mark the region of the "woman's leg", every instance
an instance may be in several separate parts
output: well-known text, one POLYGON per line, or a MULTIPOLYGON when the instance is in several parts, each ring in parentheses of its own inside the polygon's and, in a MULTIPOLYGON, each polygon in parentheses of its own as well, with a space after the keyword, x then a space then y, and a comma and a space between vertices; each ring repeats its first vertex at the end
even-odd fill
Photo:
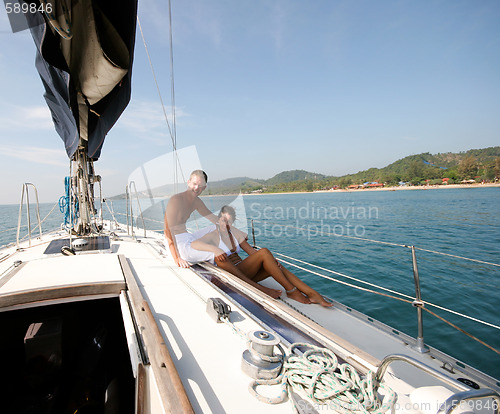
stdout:
POLYGON ((283 291, 266 287, 259 284, 251 278, 250 278, 245 274, 236 266, 229 260, 225 260, 224 262, 215 259, 217 266, 225 270, 243 280, 258 289, 272 297, 276 299, 280 297, 283 291))
POLYGON ((325 307, 329 307, 333 306, 333 304, 325 300, 321 294, 312 288, 291 272, 283 266, 281 266, 281 269, 286 278, 303 293, 310 299, 312 303, 317 303, 325 307))
POLYGON ((263 248, 255 253, 250 255, 241 262, 237 267, 241 271, 255 282, 259 282, 268 276, 272 277, 285 288, 289 297, 302 303, 311 303, 311 301, 302 294, 300 290, 295 289, 296 286, 288 279, 282 271, 271 252, 267 249, 263 248))
POLYGON ((248 266, 247 270, 243 270, 245 274, 249 275, 255 282, 259 282, 272 275, 270 270, 270 266, 265 267, 261 264, 264 260, 266 264, 270 257, 273 262, 269 263, 278 268, 288 281, 294 287, 288 288, 290 285, 285 285, 275 278, 288 291, 295 287, 308 297, 312 303, 317 303, 325 307, 331 307, 333 304, 325 300, 321 294, 312 288, 291 272, 283 266, 278 266, 276 260, 272 254, 268 249, 262 249, 252 255, 251 255, 238 265, 239 267, 250 258, 259 254, 260 256, 255 257, 255 263, 248 262, 244 266, 248 266))

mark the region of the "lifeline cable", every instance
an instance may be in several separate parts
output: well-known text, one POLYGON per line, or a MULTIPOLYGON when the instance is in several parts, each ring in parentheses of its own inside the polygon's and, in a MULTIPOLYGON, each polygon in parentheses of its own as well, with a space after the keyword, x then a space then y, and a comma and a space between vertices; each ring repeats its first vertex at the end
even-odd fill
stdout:
MULTIPOLYGON (((409 300, 369 289, 335 279, 307 269, 281 259, 280 261, 287 264, 305 271, 336 282, 356 289, 402 301, 413 305, 414 302, 409 300)), ((435 316, 466 335, 500 355, 500 351, 493 347, 466 331, 460 328, 444 318, 439 316, 423 306, 421 306, 422 309, 435 316)), ((500 329, 500 327, 498 326, 457 312, 428 302, 424 301, 421 303, 436 307, 440 309, 474 321, 480 323, 487 325, 496 329, 500 329)), ((394 292, 403 296, 407 296, 398 292, 394 292)), ((384 288, 377 286, 382 289, 384 288)))

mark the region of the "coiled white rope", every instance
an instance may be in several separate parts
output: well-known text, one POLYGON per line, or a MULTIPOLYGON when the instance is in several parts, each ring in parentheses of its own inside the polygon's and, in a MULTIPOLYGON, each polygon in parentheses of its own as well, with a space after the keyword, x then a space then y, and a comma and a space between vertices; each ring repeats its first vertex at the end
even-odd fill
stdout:
POLYGON ((270 404, 277 404, 283 402, 291 391, 295 390, 306 396, 316 404, 326 404, 338 411, 348 413, 381 414, 391 409, 396 402, 397 396, 395 392, 385 385, 381 385, 385 396, 382 402, 376 394, 373 379, 374 373, 370 371, 363 380, 354 368, 347 363, 339 364, 336 356, 332 351, 304 343, 296 343, 291 345, 284 363, 282 373, 274 380, 254 380, 249 385, 249 392, 260 401, 270 404), (281 384, 281 392, 275 397, 265 397, 257 391, 257 386, 266 386, 281 384), (298 355, 294 351, 298 348, 307 348, 303 355, 298 355))

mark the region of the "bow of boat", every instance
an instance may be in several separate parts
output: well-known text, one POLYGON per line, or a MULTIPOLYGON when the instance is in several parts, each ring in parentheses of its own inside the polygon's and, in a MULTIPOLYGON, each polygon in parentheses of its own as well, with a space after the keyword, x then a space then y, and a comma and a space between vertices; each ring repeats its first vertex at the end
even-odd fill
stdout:
MULTIPOLYGON (((107 221, 102 236, 91 238, 72 254, 61 250, 68 238, 67 233, 58 231, 46 234, 31 245, 9 246, 0 252, 0 319, 6 328, 2 348, 4 355, 12 355, 8 367, 13 375, 3 379, 0 388, 5 395, 15 395, 16 399, 45 407, 81 407, 85 404, 113 407, 121 412, 291 412, 290 400, 300 412, 339 409, 334 403, 311 401, 304 393, 290 392, 279 405, 262 402, 281 394, 280 385, 258 386, 258 399, 249 392, 250 374, 268 375, 273 368, 272 363, 260 365, 248 356, 249 336, 256 332, 275 338, 283 351, 295 343, 303 343, 333 352, 339 364, 349 363, 363 378, 377 372, 375 380, 394 390, 398 398, 391 403, 396 412, 419 413, 432 406, 434 413, 447 398, 458 393, 473 393, 475 385, 494 394, 500 387, 497 381, 435 350, 428 353, 417 352, 413 339, 336 302, 333 308, 299 304, 286 298, 275 300, 216 267, 204 263, 188 269, 178 268, 169 256, 161 235, 148 231, 145 237, 130 236, 125 229, 107 221), (33 383, 33 378, 42 379, 43 386, 33 383)), ((284 352, 271 345, 272 353, 278 356, 284 352)), ((495 400, 488 395, 480 397, 484 403, 495 400)), ((381 399, 386 392, 380 387, 381 399)))

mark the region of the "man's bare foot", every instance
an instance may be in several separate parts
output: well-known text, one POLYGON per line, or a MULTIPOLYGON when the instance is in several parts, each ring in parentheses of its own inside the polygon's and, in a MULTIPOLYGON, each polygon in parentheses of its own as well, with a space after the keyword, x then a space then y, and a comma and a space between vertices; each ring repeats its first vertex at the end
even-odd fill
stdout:
POLYGON ((312 303, 311 302, 307 297, 303 295, 301 291, 300 291, 295 287, 289 291, 286 291, 288 297, 297 301, 301 303, 308 304, 312 303))
POLYGON ((264 292, 266 294, 270 296, 275 299, 279 298, 281 296, 282 292, 281 290, 274 289, 266 287, 261 285, 260 290, 264 292))
POLYGON ((321 295, 317 292, 315 291, 308 295, 308 297, 312 303, 320 304, 321 306, 326 307, 331 307, 334 305, 333 304, 325 300, 322 295, 321 295))

